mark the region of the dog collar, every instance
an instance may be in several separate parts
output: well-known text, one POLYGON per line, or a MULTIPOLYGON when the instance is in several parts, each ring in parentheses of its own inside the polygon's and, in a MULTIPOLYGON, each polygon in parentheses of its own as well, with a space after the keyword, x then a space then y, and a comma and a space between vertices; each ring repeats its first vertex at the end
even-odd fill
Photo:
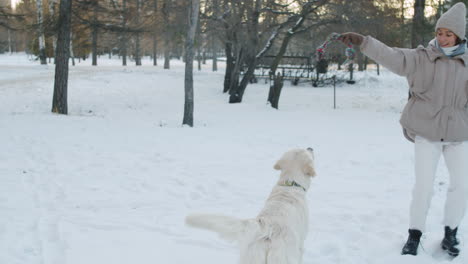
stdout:
POLYGON ((296 182, 294 181, 287 180, 283 182, 278 184, 278 185, 282 186, 293 187, 298 187, 304 190, 305 191, 307 190, 302 186, 296 182))

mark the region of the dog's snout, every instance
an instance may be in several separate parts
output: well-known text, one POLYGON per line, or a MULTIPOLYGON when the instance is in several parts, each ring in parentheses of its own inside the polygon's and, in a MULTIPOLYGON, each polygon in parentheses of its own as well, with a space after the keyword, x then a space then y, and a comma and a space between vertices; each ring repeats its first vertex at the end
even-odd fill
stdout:
POLYGON ((309 147, 306 149, 311 152, 313 152, 313 148, 309 147))

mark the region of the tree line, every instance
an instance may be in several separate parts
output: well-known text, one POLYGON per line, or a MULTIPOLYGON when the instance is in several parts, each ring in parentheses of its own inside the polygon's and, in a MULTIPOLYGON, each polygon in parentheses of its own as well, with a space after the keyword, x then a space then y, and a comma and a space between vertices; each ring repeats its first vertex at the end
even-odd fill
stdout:
MULTIPOLYGON (((434 25, 441 13, 460 0, 416 0, 412 3, 404 0, 352 0, 136 0, 21 0, 14 10, 6 5, 0 6, 0 52, 5 51, 25 51, 36 56, 42 65, 52 61, 59 62, 59 52, 65 52, 62 41, 66 41, 67 56, 74 60, 90 59, 97 67, 99 55, 118 55, 125 67, 130 59, 136 66, 141 65, 142 56, 150 56, 154 66, 158 66, 157 58, 163 58, 163 69, 170 69, 170 63, 172 59, 198 60, 199 68, 202 58, 212 59, 213 71, 217 70, 218 56, 226 59, 224 86, 219 88, 229 95, 229 103, 240 103, 258 62, 265 56, 275 56, 270 67, 274 75, 283 56, 289 53, 296 53, 312 56, 317 46, 332 32, 354 31, 373 36, 391 46, 414 47, 421 44, 426 45, 434 36, 434 25), (64 22, 69 20, 69 32, 64 32, 64 22), (3 36, 8 32, 8 40, 3 36)), ((368 61, 357 51, 358 70, 363 70, 368 61)), ((329 51, 338 59, 344 52, 344 47, 334 47, 329 51)))

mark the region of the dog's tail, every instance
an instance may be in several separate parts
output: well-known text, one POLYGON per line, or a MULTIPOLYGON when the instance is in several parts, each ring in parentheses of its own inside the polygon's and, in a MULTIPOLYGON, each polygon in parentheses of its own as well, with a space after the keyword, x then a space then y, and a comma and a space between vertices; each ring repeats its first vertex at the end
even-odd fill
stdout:
POLYGON ((186 217, 185 221, 188 226, 209 230, 217 233, 224 239, 231 241, 239 241, 244 234, 251 221, 228 216, 211 214, 191 214, 186 217))

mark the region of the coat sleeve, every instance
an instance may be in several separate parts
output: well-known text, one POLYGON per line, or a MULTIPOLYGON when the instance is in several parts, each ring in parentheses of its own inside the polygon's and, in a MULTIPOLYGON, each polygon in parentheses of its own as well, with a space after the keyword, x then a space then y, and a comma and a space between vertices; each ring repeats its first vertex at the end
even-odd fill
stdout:
POLYGON ((402 76, 406 76, 410 75, 416 71, 419 58, 419 54, 417 49, 413 49, 393 48, 389 47, 376 39, 366 35, 360 47, 363 54, 364 54, 373 60, 387 68, 391 71, 397 74, 402 76))

